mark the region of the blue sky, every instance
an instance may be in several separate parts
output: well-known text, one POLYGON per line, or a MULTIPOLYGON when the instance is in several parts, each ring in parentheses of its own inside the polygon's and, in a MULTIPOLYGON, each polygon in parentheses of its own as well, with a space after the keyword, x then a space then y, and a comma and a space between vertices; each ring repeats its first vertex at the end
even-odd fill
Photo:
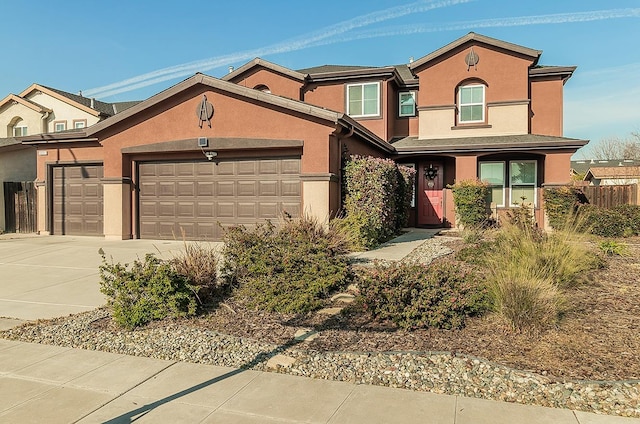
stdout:
MULTIPOLYGON (((237 67, 257 56, 294 69, 326 64, 349 64, 379 66, 404 63, 412 56, 417 59, 471 31, 543 51, 540 63, 547 65, 578 65, 578 70, 565 86, 565 136, 589 139, 594 143, 609 137, 625 138, 640 127, 640 0, 576 0, 523 2, 510 0, 345 1, 325 0, 322 8, 312 8, 311 3, 271 0, 179 2, 156 0, 118 2, 64 1, 59 2, 17 1, 2 5, 3 15, 20 18, 3 20, 0 30, 5 65, 0 73, 0 98, 12 93, 18 93, 34 82, 108 101, 144 99, 169 87, 198 71, 219 77, 226 73, 230 65, 237 67)), ((575 157, 589 157, 587 147, 575 157)))

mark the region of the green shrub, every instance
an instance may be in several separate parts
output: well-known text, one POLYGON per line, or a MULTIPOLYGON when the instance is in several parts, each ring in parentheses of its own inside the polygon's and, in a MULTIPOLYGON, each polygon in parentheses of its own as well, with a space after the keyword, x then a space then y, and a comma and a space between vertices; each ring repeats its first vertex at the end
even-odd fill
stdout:
POLYGON ((193 289, 198 301, 201 305, 223 294, 227 290, 227 285, 223 279, 218 279, 217 272, 220 261, 220 254, 218 250, 211 246, 198 242, 185 242, 183 249, 172 258, 171 263, 178 274, 186 278, 190 285, 193 289))
POLYGON ((393 160, 353 155, 346 164, 344 170, 344 210, 346 215, 344 219, 351 223, 359 230, 355 233, 361 235, 361 240, 358 244, 367 249, 372 248, 396 235, 407 222, 408 211, 412 198, 415 172, 412 168, 398 166, 393 160))
POLYGON ((107 296, 108 304, 112 309, 114 319, 118 325, 130 329, 143 325, 153 320, 162 319, 166 317, 180 317, 196 315, 196 302, 193 288, 185 277, 178 274, 169 262, 163 261, 148 253, 143 262, 138 260, 134 261, 130 268, 125 264, 107 262, 106 257, 102 253, 102 264, 99 268, 100 274, 100 291, 107 296))
POLYGON ((563 186, 564 187, 545 188, 544 193, 545 211, 549 220, 550 226, 555 229, 563 228, 567 220, 576 213, 580 205, 588 203, 587 199, 579 188, 563 186))
POLYGON ((465 180, 456 183, 450 187, 452 191, 453 195, 457 221, 465 228, 476 228, 484 226, 488 222, 490 214, 486 201, 489 195, 489 187, 486 183, 475 180, 465 180))
POLYGON ((637 228, 631 214, 633 207, 616 207, 608 209, 590 205, 584 205, 579 208, 579 213, 587 223, 587 230, 593 234, 603 237, 628 237, 636 234, 637 228))
POLYGON ((500 230, 495 242, 494 250, 483 262, 489 275, 488 282, 495 301, 495 308, 516 330, 539 330, 556 322, 563 302, 561 290, 579 283, 592 270, 599 266, 598 258, 589 251, 582 235, 570 227, 547 234, 532 228, 506 224, 500 230))
POLYGON ((603 253, 610 256, 624 256, 628 255, 628 245, 625 243, 621 243, 611 240, 607 240, 599 242, 598 246, 603 253))
POLYGON ((360 295, 359 301, 374 317, 384 320, 390 320, 403 329, 412 329, 429 327, 450 329, 463 327, 467 317, 479 314, 487 310, 489 304, 486 290, 474 274, 460 270, 451 265, 433 265, 429 266, 417 264, 395 263, 388 265, 377 264, 373 270, 364 274, 359 284, 360 295))
POLYGON ((495 244, 493 241, 481 240, 475 243, 472 243, 460 249, 456 254, 456 260, 462 261, 474 265, 481 265, 485 263, 487 258, 495 252, 495 244))
POLYGON ((347 250, 344 237, 332 228, 327 229, 313 219, 306 216, 298 219, 286 219, 278 229, 272 223, 260 224, 253 230, 240 226, 228 228, 224 237, 225 245, 223 253, 223 272, 228 281, 234 285, 235 295, 249 306, 257 309, 289 313, 304 313, 321 307, 325 298, 335 289, 347 283, 350 277, 350 272, 344 254, 347 250))

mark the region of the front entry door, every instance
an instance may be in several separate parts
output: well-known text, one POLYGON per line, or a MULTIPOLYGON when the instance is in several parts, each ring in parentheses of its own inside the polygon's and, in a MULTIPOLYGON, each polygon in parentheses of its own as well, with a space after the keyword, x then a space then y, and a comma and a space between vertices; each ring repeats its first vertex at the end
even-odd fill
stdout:
POLYGON ((418 176, 418 217, 417 221, 418 225, 441 225, 443 216, 443 166, 441 162, 420 162, 418 176))

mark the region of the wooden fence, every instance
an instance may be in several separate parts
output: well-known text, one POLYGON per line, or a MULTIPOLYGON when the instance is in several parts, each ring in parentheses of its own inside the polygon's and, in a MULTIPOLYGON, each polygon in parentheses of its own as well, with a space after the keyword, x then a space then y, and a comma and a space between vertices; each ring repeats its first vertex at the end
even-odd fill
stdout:
POLYGON ((583 192, 589 201, 590 204, 605 208, 610 208, 619 205, 638 205, 638 184, 629 184, 631 185, 587 186, 580 187, 583 192))
POLYGON ((29 233, 36 232, 37 197, 34 182, 4 182, 5 216, 5 232, 29 233))

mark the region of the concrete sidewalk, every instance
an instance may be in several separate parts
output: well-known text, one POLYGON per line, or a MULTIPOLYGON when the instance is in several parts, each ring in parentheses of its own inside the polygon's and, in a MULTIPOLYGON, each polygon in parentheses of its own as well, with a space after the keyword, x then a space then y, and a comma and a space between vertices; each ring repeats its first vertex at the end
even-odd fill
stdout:
MULTIPOLYGON (((640 419, 629 419, 578 412, 372 386, 313 379, 288 375, 167 361, 44 345, 17 342, 0 339, 0 422, 5 423, 191 423, 367 423, 510 423, 609 424, 640 423, 640 419)), ((151 252, 168 259, 181 249, 183 242, 134 240, 108 241, 98 237, 45 236, 9 238, 3 235, 0 239, 0 318, 0 329, 13 327, 26 320, 49 318, 90 310, 105 303, 98 284, 99 248, 116 261, 130 262, 151 252)), ((435 234, 436 230, 414 230, 361 257, 364 262, 376 259, 399 260, 435 234)))
POLYGON ((166 361, 100 352, 0 340, 0 422, 13 423, 172 423, 307 423, 362 424, 389 423, 490 424, 622 424, 640 423, 640 420, 599 415, 562 409, 555 409, 477 399, 339 382, 205 365, 166 361))

